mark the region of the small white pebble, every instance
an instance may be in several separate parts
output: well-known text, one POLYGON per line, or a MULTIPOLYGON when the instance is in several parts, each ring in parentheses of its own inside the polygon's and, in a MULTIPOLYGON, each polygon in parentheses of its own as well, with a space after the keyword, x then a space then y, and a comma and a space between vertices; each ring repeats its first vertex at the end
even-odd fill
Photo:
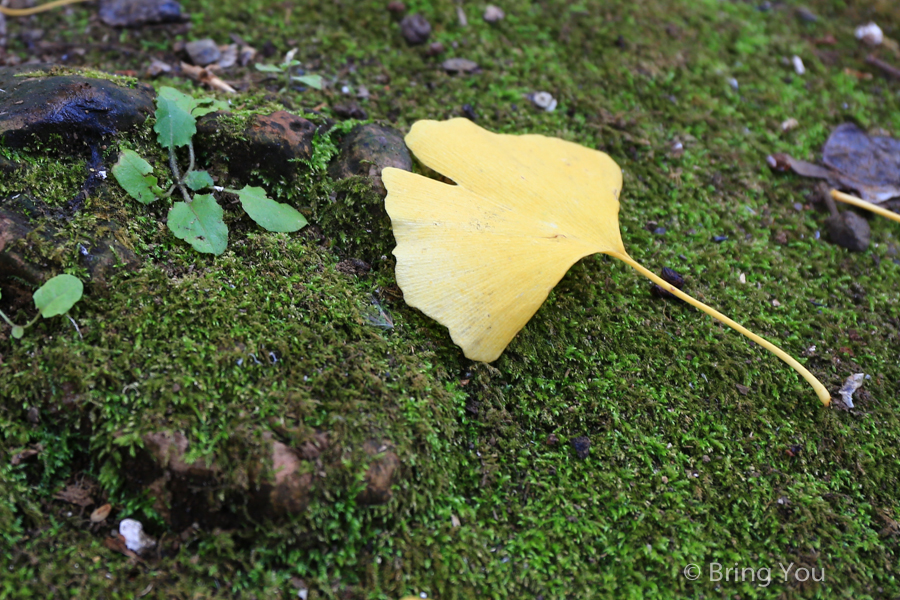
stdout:
POLYGON ((498 22, 504 18, 505 14, 503 10, 498 7, 494 5, 488 5, 485 10, 483 16, 484 21, 490 23, 494 23, 498 22))
POLYGON ((546 110, 547 112, 551 112, 557 107, 557 101, 550 93, 541 91, 534 93, 531 97, 533 104, 539 108, 546 110))
POLYGON ((791 59, 795 72, 799 75, 803 75, 805 72, 805 67, 802 60, 798 55, 794 55, 791 59))
POLYGON ((794 118, 789 118, 781 123, 780 127, 783 132, 786 132, 794 129, 799 126, 799 122, 794 118))
POLYGON ((859 27, 855 31, 855 37, 870 46, 876 46, 882 44, 884 37, 881 28, 873 22, 867 24, 859 27))
POLYGON ((105 180, 107 177, 107 171, 105 170, 99 170, 98 172, 98 176, 103 180, 105 180))
POLYGON ((728 80, 728 84, 735 90, 739 90, 739 85, 738 81, 734 78, 729 78, 728 80))
POLYGON ((739 282, 743 284, 747 283, 746 282, 746 277, 744 273, 740 273, 739 278, 739 282))

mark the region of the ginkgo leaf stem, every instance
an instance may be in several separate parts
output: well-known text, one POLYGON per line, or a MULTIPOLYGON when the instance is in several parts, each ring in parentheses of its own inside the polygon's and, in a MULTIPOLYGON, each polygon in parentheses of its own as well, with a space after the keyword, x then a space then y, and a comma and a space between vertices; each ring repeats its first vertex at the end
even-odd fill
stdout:
POLYGON ((29 8, 20 9, 16 9, 5 7, 0 7, 0 13, 7 16, 18 17, 28 16, 36 14, 59 7, 75 3, 88 1, 90 0, 55 0, 55 1, 29 8))
POLYGON ((795 359, 770 342, 746 329, 742 326, 719 312, 678 289, 644 267, 626 254, 608 252, 607 254, 624 262, 665 290, 691 305, 735 330, 776 355, 796 371, 812 386, 820 400, 826 406, 830 406, 831 396, 823 384, 795 359))
POLYGON ((839 191, 833 188, 830 193, 835 200, 867 210, 895 221, 900 222, 900 214, 898 214, 856 197, 839 191))

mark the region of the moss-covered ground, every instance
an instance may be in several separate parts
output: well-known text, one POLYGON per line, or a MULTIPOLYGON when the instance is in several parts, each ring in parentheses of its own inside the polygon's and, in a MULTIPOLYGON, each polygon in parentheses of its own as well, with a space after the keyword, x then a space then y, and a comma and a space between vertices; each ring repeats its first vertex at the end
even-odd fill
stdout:
MULTIPOLYGON (((809 1, 815 21, 797 18, 794 3, 653 0, 505 1, 506 18, 493 26, 481 21, 482 3, 408 0, 408 7, 426 15, 447 52, 436 57, 406 44, 383 1, 198 0, 184 3, 194 25, 187 34, 169 26, 117 31, 99 25, 84 5, 10 24, 10 51, 29 53, 20 31, 41 27, 46 40, 84 47, 83 63, 109 70, 141 69, 152 56, 167 57, 174 42, 211 36, 223 44, 232 31, 259 48, 275 47, 272 63, 293 46, 306 69, 332 82, 325 90, 290 91, 265 99, 257 73, 237 103, 250 110, 263 101, 331 115, 343 87, 370 92, 361 104, 372 118, 406 130, 416 119, 461 116, 468 104, 482 126, 506 133, 546 133, 606 151, 622 166, 625 178, 620 222, 630 254, 654 271, 666 265, 684 274, 689 292, 795 354, 834 393, 853 372, 869 375, 852 411, 823 407, 805 382, 776 358, 692 309, 651 296, 646 282, 625 265, 598 255, 577 263, 499 360, 490 365, 467 362, 442 328, 397 299, 388 232, 353 231, 353 213, 325 209, 333 186, 322 170, 307 173, 293 186, 271 181, 272 192, 323 219, 319 233, 266 234, 229 211, 233 237, 221 258, 197 254, 164 231, 165 206, 141 207, 111 184, 72 222, 67 263, 76 275, 78 232, 95 210, 122 220, 145 267, 119 276, 106 288, 94 286, 72 312, 81 335, 62 317, 42 322, 18 342, 0 329, 0 598, 288 598, 308 587, 310 598, 397 598, 408 593, 433 598, 900 598, 900 230, 894 222, 871 218, 872 246, 860 254, 827 243, 811 182, 769 172, 764 157, 776 150, 814 161, 832 126, 850 120, 900 136, 900 84, 868 69, 852 28, 874 19, 890 38, 900 38, 900 10, 895 2, 809 1), (171 532, 139 487, 130 486, 126 471, 146 432, 182 430, 198 460, 216 458, 230 487, 209 492, 230 520, 219 526, 171 532), (342 452, 320 479, 304 514, 279 521, 259 518, 241 495, 269 431, 290 445, 326 431, 342 452), (374 508, 357 503, 367 460, 359 450, 370 439, 389 440, 403 464, 390 502, 374 508), (183 540, 178 553, 137 563, 103 545, 111 525, 125 516, 140 519, 152 535, 183 540), (95 496, 114 505, 108 524, 92 527, 83 510, 53 497, 69 484, 92 482, 95 496), (482 69, 472 75, 448 75, 438 65, 449 56, 473 59, 482 69), (369 260, 374 272, 360 278, 339 272, 335 264, 349 255, 369 260), (560 101, 554 112, 538 111, 524 95, 543 89, 560 101), (580 435, 591 439, 590 456, 579 460, 569 442, 580 435), (794 73, 791 56, 801 56, 807 73, 794 73), (701 567, 696 581, 683 575, 690 564, 701 567), (39 453, 27 461, 12 458, 28 448, 39 453), (779 125, 791 117, 800 125, 787 133, 779 125), (464 8, 469 26, 460 26, 456 6, 464 8), (815 43, 831 33, 835 45, 815 43)), ((18 184, 52 204, 74 196, 84 160, 17 153, 28 166, 18 184)), ((149 148, 147 132, 122 142, 149 148)), ((886 48, 881 57, 900 65, 900 56, 886 48)), ((192 89, 185 80, 158 82, 192 89)))

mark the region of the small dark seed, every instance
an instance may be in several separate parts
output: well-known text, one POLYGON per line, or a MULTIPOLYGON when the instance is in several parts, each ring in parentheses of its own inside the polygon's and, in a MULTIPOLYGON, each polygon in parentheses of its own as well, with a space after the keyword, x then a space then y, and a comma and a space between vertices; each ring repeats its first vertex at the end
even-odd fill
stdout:
POLYGON ((684 285, 684 279, 679 273, 672 269, 668 267, 664 267, 661 271, 661 278, 672 285, 673 285, 679 289, 682 289, 684 285))

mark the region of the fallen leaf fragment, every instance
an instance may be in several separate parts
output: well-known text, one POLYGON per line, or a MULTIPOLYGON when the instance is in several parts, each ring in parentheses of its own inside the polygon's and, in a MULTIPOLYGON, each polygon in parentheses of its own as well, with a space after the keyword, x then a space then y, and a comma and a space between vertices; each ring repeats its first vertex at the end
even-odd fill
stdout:
POLYGON ((810 372, 785 352, 663 280, 630 257, 623 245, 618 220, 622 170, 608 155, 564 140, 537 135, 506 135, 492 133, 463 118, 440 121, 417 121, 404 139, 419 161, 457 183, 453 186, 396 168, 385 168, 381 174, 388 193, 385 202, 396 240, 396 278, 407 302, 448 327, 451 337, 469 359, 493 362, 545 301, 549 292, 577 260, 600 252, 622 261, 667 291, 732 328, 778 356, 811 384, 824 406, 830 404, 830 394, 810 372))
POLYGON ((137 554, 128 548, 124 537, 120 534, 116 533, 112 537, 108 537, 103 540, 103 545, 107 548, 115 552, 117 552, 136 560, 141 560, 137 554))
POLYGON ((16 466, 28 459, 38 455, 40 453, 39 450, 33 449, 27 449, 17 453, 10 459, 10 463, 12 466, 16 466))
POLYGON ((94 503, 89 490, 81 487, 77 485, 71 484, 56 494, 53 498, 84 507, 88 506, 94 503))
POLYGON ((102 522, 107 518, 111 511, 111 504, 106 503, 93 511, 90 517, 91 522, 96 523, 102 522))
POLYGON ((181 61, 181 68, 182 72, 192 79, 208 86, 214 89, 228 93, 238 93, 235 89, 217 76, 207 68, 191 65, 181 61))

